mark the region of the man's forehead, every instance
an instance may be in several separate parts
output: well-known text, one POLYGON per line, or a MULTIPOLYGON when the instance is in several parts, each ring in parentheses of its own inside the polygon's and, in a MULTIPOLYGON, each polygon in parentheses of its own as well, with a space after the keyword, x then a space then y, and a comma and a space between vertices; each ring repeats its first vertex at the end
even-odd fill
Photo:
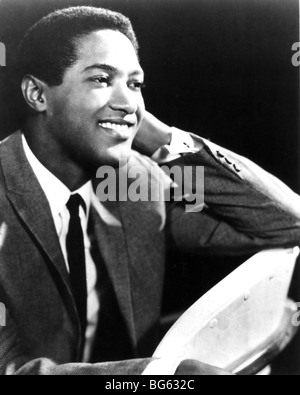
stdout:
POLYGON ((111 68, 110 72, 125 71, 131 73, 142 74, 143 72, 133 45, 127 37, 121 33, 109 30, 100 31, 94 32, 80 39, 77 45, 78 66, 80 64, 82 71, 91 71, 104 65, 109 67, 106 69, 111 68))

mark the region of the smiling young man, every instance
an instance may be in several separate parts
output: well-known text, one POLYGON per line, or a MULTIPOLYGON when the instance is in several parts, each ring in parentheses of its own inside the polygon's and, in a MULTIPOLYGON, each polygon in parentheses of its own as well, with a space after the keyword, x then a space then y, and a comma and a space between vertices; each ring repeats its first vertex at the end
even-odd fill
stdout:
POLYGON ((26 35, 20 47, 18 69, 26 110, 22 129, 0 144, 0 302, 6 305, 7 325, 0 328, 0 374, 178 374, 224 374, 219 370, 197 361, 163 361, 150 358, 157 344, 157 331, 160 317, 166 253, 169 249, 202 254, 253 252, 273 246, 296 246, 300 239, 300 198, 279 181, 245 159, 196 136, 166 126, 146 112, 142 94, 144 75, 138 59, 138 44, 129 20, 122 15, 106 10, 88 7, 78 7, 58 11, 42 19, 26 35), (120 160, 139 164, 150 172, 154 162, 175 164, 179 166, 205 166, 205 210, 201 213, 187 213, 183 204, 167 202, 98 202, 92 184, 99 167, 108 165, 118 169, 120 160))

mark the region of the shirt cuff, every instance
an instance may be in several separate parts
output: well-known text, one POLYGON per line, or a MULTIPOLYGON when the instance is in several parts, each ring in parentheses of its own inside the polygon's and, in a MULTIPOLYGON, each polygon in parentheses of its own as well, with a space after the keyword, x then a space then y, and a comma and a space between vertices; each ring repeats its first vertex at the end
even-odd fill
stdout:
POLYGON ((163 164, 177 159, 181 157, 182 155, 187 154, 196 153, 200 151, 203 146, 195 139, 188 133, 183 131, 176 128, 172 128, 172 139, 170 144, 160 148, 154 154, 151 159, 159 164, 163 164))
POLYGON ((175 360, 161 359, 157 359, 149 364, 145 371, 144 371, 142 375, 145 376, 158 376, 166 376, 164 375, 170 376, 174 376, 181 361, 175 360))

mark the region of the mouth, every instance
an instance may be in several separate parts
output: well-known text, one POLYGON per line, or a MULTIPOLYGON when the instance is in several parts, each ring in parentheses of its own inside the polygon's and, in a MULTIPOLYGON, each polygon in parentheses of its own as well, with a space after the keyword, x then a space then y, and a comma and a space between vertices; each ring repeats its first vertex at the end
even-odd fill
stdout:
POLYGON ((132 136, 132 129, 134 128, 135 124, 136 123, 126 122, 124 120, 114 121, 116 120, 112 121, 99 121, 98 124, 102 130, 111 136, 121 140, 129 140, 132 136))

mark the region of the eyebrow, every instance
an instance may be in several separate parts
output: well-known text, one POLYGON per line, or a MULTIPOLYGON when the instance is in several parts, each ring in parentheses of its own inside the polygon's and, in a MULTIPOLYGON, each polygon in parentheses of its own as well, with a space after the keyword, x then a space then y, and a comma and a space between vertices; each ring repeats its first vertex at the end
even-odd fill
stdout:
MULTIPOLYGON (((118 72, 118 69, 116 67, 106 64, 95 64, 85 68, 83 71, 83 73, 88 71, 96 69, 100 70, 104 70, 109 72, 116 73, 118 72)), ((129 74, 133 76, 138 75, 142 75, 144 74, 142 70, 136 70, 129 74)))

